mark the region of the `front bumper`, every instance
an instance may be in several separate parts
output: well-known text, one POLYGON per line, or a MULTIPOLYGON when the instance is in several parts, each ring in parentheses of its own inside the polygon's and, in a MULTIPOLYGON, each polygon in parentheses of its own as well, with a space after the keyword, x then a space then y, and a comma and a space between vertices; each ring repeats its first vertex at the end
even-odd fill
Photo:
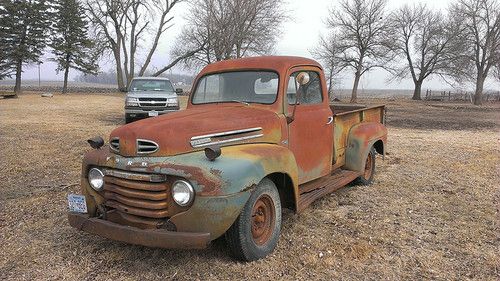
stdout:
POLYGON ((70 212, 68 215, 69 224, 73 227, 86 232, 98 235, 105 238, 132 244, 158 248, 175 249, 203 249, 207 247, 210 242, 210 233, 201 233, 181 232, 153 229, 142 229, 134 227, 122 225, 97 218, 89 218, 88 215, 70 212))

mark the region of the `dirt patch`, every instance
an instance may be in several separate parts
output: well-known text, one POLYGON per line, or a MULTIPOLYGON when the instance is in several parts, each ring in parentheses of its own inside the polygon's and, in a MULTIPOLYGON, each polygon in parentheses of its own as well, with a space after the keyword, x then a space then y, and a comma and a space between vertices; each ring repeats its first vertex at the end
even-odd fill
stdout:
POLYGON ((406 100, 401 105, 401 101, 388 102, 387 118, 389 127, 394 127, 412 129, 435 130, 466 130, 471 131, 483 129, 494 130, 500 117, 500 103, 489 103, 484 106, 476 106, 468 104, 433 102, 423 102, 406 100))
POLYGON ((75 94, 67 96, 56 95, 49 99, 34 95, 21 95, 16 99, 0 100, 0 237, 2 248, 0 252, 0 279, 68 279, 72 280, 117 279, 124 280, 151 279, 201 280, 248 279, 307 279, 326 280, 349 279, 463 279, 498 280, 500 267, 499 249, 500 245, 498 208, 500 201, 499 187, 500 157, 498 126, 498 111, 495 106, 465 108, 441 107, 410 101, 391 101, 388 106, 389 152, 384 161, 377 156, 376 182, 370 186, 350 186, 317 201, 299 216, 286 212, 280 241, 275 252, 266 259, 251 263, 235 263, 229 256, 224 242, 218 239, 209 249, 202 251, 182 251, 151 249, 112 241, 77 231, 69 227, 66 218, 66 197, 68 193, 77 193, 81 166, 82 154, 89 149, 85 140, 96 135, 107 136, 112 129, 123 123, 123 94, 89 95, 75 94))

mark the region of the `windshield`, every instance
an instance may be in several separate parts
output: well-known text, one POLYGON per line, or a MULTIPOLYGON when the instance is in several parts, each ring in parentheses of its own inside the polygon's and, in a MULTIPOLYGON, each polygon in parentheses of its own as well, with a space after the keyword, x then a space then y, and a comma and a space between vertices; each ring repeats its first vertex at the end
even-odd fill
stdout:
POLYGON ((151 91, 174 92, 173 86, 172 85, 170 81, 166 80, 148 80, 136 79, 138 80, 133 80, 130 86, 130 91, 134 92, 141 91, 151 91))
POLYGON ((198 104, 224 102, 239 102, 252 103, 271 104, 275 102, 277 96, 279 79, 277 73, 269 71, 240 71, 238 72, 229 72, 207 75, 202 77, 199 81, 192 97, 192 104, 198 104))

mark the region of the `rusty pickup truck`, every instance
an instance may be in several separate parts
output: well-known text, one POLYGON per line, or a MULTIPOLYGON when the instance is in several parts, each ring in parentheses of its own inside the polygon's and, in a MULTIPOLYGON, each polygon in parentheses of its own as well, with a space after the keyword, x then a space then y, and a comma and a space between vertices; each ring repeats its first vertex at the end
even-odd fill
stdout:
POLYGON ((384 106, 334 105, 330 104, 322 67, 315 60, 297 57, 268 56, 223 61, 207 65, 196 78, 185 110, 124 125, 111 132, 108 146, 100 136, 88 141, 93 148, 84 155, 81 177, 81 195, 69 194, 69 224, 77 229, 111 239, 144 246, 164 248, 205 248, 215 239, 224 236, 231 253, 239 260, 250 261, 263 258, 274 250, 279 239, 282 220, 282 209, 287 208, 300 213, 315 200, 355 181, 366 186, 374 180, 376 153, 384 154, 387 136, 384 106))

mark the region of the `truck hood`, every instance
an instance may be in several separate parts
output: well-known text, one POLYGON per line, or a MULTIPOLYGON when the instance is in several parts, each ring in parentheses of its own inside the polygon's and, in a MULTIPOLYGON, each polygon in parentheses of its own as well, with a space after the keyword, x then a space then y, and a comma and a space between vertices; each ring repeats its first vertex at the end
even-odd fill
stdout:
POLYGON ((118 153, 123 156, 171 156, 203 149, 208 146, 213 145, 223 146, 244 143, 254 143, 258 142, 273 143, 279 143, 282 138, 281 120, 277 113, 266 109, 242 105, 202 106, 142 120, 119 127, 110 133, 110 146, 118 153), (159 145, 155 152, 151 145, 159 145))
POLYGON ((127 92, 127 97, 134 98, 174 98, 178 95, 174 92, 160 91, 138 91, 136 92, 127 92))

